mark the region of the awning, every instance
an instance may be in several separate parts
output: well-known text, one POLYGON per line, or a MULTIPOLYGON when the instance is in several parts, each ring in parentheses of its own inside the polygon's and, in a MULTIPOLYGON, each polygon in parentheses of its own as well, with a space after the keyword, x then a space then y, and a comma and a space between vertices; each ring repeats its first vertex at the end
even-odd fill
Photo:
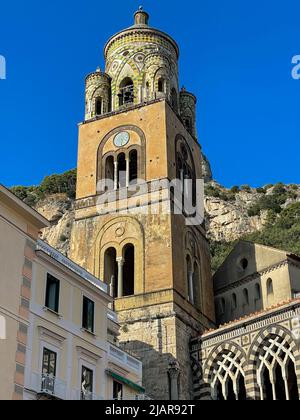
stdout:
POLYGON ((139 393, 145 393, 145 389, 139 385, 117 374, 110 370, 106 370, 106 373, 113 378, 118 381, 128 386, 133 389, 139 393))

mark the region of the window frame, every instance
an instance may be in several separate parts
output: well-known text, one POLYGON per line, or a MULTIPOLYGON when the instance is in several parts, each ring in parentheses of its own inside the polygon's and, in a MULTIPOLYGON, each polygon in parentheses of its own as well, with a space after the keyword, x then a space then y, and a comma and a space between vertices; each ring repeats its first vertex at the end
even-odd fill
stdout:
POLYGON ((82 400, 83 390, 82 391, 83 378, 83 374, 84 368, 87 372, 88 370, 91 374, 91 391, 86 391, 88 392, 92 395, 94 394, 95 380, 95 370, 90 368, 91 367, 86 366, 86 363, 83 361, 80 366, 80 396, 82 400))
POLYGON ((116 380, 113 380, 113 389, 112 396, 114 401, 121 401, 124 399, 124 384, 123 384, 120 382, 116 380), (121 400, 119 398, 115 398, 115 385, 119 385, 121 388, 121 400))
POLYGON ((59 313, 60 299, 61 281, 55 276, 48 272, 46 274, 46 278, 45 299, 45 308, 57 314, 59 313), (56 284, 55 301, 55 306, 54 308, 50 306, 49 301, 49 295, 50 291, 49 282, 51 281, 56 284))
MULTIPOLYGON (((58 353, 55 351, 43 345, 42 354, 42 364, 41 369, 42 375, 48 375, 48 376, 56 378, 57 377, 58 363, 58 353), (48 372, 44 372, 44 361, 45 353, 48 352, 50 357, 50 355, 52 354, 55 355, 55 365, 54 374, 49 373, 49 370, 48 372)), ((49 369, 50 359, 49 357, 49 359, 48 363, 48 367, 49 369)))
POLYGON ((94 301, 85 295, 83 295, 82 300, 82 329, 85 331, 91 333, 89 334, 94 334, 95 332, 95 301, 94 301), (92 324, 92 328, 90 329, 88 323, 89 325, 89 321, 88 306, 87 309, 87 314, 85 315, 85 301, 87 303, 92 303, 93 311, 93 317, 92 324), (85 326, 85 316, 88 317, 86 319, 87 323, 85 326))

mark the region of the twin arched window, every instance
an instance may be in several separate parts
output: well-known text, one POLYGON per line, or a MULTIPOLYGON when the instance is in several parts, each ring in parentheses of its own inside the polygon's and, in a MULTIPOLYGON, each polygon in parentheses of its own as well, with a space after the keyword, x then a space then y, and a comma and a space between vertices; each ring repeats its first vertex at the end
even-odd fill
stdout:
POLYGON ((183 139, 177 142, 176 150, 177 168, 177 178, 181 181, 183 188, 183 198, 184 204, 183 206, 185 213, 192 213, 194 209, 190 209, 186 207, 195 207, 196 203, 196 178, 194 162, 193 158, 187 145, 183 139))
POLYGON ((133 244, 128 244, 123 247, 122 253, 123 257, 117 258, 117 250, 113 247, 107 249, 104 256, 104 279, 107 284, 110 285, 111 291, 111 296, 115 298, 120 298, 134 295, 135 291, 135 248, 133 244))

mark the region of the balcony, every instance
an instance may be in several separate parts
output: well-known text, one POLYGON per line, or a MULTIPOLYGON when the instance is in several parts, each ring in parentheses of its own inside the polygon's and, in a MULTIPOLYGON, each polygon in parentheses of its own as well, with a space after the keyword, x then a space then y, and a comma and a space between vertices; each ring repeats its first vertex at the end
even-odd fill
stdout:
POLYGON ((114 360, 120 362, 130 368, 130 370, 134 370, 137 373, 141 375, 142 373, 142 363, 137 359, 131 356, 127 353, 116 347, 112 345, 109 345, 109 356, 114 360))
POLYGON ((68 388, 67 383, 51 375, 37 373, 33 373, 31 377, 31 381, 30 390, 35 392, 40 400, 57 400, 88 401, 100 401, 105 399, 103 397, 87 391, 83 392, 79 390, 68 388))
POLYGON ((54 400, 66 400, 67 394, 67 383, 56 378, 51 375, 45 374, 33 373, 31 380, 31 389, 38 395, 42 398, 54 400))
POLYGON ((133 397, 127 399, 121 398, 117 398, 113 400, 115 401, 151 401, 152 399, 148 396, 145 394, 140 394, 133 397))
POLYGON ((108 319, 116 323, 118 323, 118 317, 116 313, 117 312, 115 312, 110 309, 108 309, 107 316, 108 319))
POLYGON ((83 391, 76 391, 76 398, 74 398, 74 400, 89 401, 100 401, 104 400, 104 398, 100 396, 90 392, 86 391, 82 392, 83 391))

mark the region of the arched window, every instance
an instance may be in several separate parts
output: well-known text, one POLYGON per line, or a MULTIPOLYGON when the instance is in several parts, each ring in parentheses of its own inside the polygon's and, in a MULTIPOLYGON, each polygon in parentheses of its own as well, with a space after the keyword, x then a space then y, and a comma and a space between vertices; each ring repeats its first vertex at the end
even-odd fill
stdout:
POLYGON ((177 178, 181 181, 183 190, 182 203, 184 213, 186 216, 195 217, 196 208, 196 180, 195 167, 193 157, 191 152, 186 142, 182 139, 183 140, 177 142, 176 149, 177 149, 176 153, 177 169, 176 174, 177 178))
POLYGON ((124 106, 122 105, 130 104, 134 102, 134 84, 132 79, 128 77, 121 82, 118 96, 119 98, 119 106, 124 106))
POLYGON ((102 98, 98 97, 100 98, 96 98, 95 107, 96 116, 99 116, 103 114, 103 102, 102 98))
POLYGON ((124 262, 123 285, 123 295, 126 296, 130 296, 134 295, 135 291, 135 249, 133 245, 129 244, 124 247, 123 253, 124 255, 124 262))
POLYGON ((249 306, 249 293, 247 289, 245 289, 244 288, 243 293, 244 306, 249 306))
POLYGON ((299 400, 298 388, 295 364, 296 360, 289 342, 289 337, 272 334, 265 339, 261 344, 257 356, 259 363, 257 366, 257 380, 260 390, 261 400, 299 400))
POLYGON ((165 91, 165 82, 163 78, 160 78, 158 81, 158 92, 160 93, 164 93, 165 91))
POLYGON ((245 375, 241 361, 237 352, 225 350, 220 354, 218 355, 214 363, 214 367, 212 373, 212 381, 211 386, 213 399, 222 400, 246 400, 245 375))
MULTIPOLYGON (((106 158, 105 165, 105 179, 107 180, 114 181, 114 158, 113 156, 109 156, 106 158)), ((112 187, 113 189, 113 186, 112 187)))
POLYGON ((126 158, 124 153, 120 153, 118 156, 117 160, 118 164, 118 188, 121 188, 126 187, 126 171, 127 167, 126 158))
POLYGON ((235 293, 233 293, 232 296, 232 309, 233 311, 237 309, 237 297, 235 293))
POLYGON ((114 298, 118 297, 118 272, 117 259, 116 261, 117 256, 116 249, 114 248, 110 248, 106 250, 104 258, 104 279, 105 283, 111 286, 111 293, 114 298))
POLYGON ((255 287, 255 299, 256 301, 260 301, 261 299, 261 289, 259 284, 256 284, 255 287))
POLYGON ((273 281, 270 277, 267 281, 267 302, 268 306, 270 306, 274 304, 274 292, 273 281))
POLYGON ((193 296, 194 294, 194 303, 196 307, 200 309, 201 307, 201 282, 199 266, 197 262, 195 262, 194 265, 193 285, 194 289, 193 296))
POLYGON ((267 295, 269 296, 273 296, 274 294, 273 281, 270 277, 267 281, 267 295))
POLYGON ((138 155, 137 150, 132 150, 129 155, 130 166, 129 169, 129 180, 131 184, 136 183, 138 176, 138 155))
POLYGON ((190 303, 194 304, 194 297, 193 272, 192 262, 190 256, 188 255, 186 259, 187 275, 188 293, 188 299, 190 303))
POLYGON ((221 298, 220 303, 220 311, 221 315, 224 315, 225 313, 226 307, 226 303, 225 298, 221 298))

